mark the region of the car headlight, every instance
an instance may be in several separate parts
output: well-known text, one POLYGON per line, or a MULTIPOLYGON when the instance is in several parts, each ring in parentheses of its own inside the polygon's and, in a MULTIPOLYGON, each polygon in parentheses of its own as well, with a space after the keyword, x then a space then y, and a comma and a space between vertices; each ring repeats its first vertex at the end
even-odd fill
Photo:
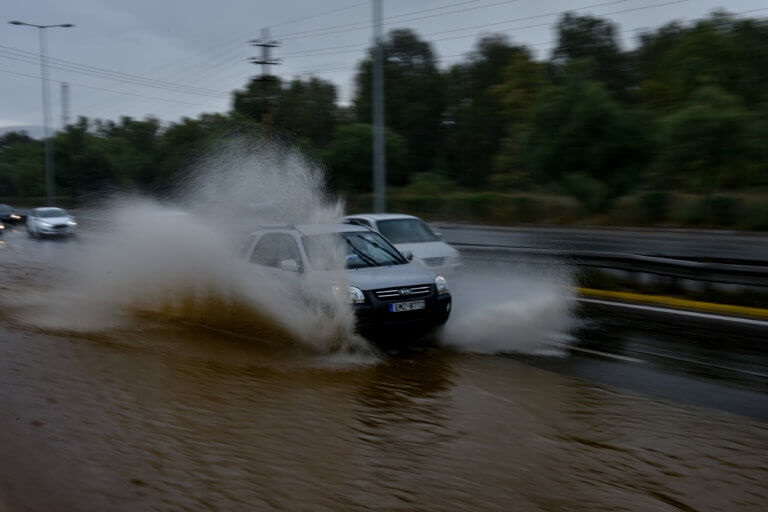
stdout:
POLYGON ((67 224, 71 226, 76 226, 77 224, 77 222, 73 220, 69 220, 67 224))
POLYGON ((438 295, 447 294, 449 291, 446 279, 442 276, 438 275, 435 279, 436 286, 438 295))
MULTIPOLYGON (((356 304, 360 304, 365 303, 365 297, 363 293, 359 288, 352 286, 347 286, 347 297, 349 303, 356 304)), ((341 296, 342 292, 342 287, 335 285, 333 288, 333 292, 339 296, 341 296)))

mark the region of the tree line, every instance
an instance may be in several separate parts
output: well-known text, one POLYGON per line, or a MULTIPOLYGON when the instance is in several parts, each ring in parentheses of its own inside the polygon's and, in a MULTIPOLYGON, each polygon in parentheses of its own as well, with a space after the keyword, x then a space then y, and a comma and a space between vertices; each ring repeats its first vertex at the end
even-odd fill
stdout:
MULTIPOLYGON (((535 191, 575 196, 591 210, 600 211, 615 198, 640 190, 670 190, 702 194, 739 190, 768 190, 768 22, 717 12, 692 24, 675 22, 640 34, 635 49, 622 50, 617 27, 609 19, 566 13, 557 21, 555 49, 547 60, 537 60, 530 48, 512 43, 504 34, 484 35, 462 61, 442 70, 431 44, 409 29, 391 30, 383 41, 384 56, 387 178, 389 187, 418 187, 423 185, 456 190, 535 191)), ((230 113, 203 115, 167 125, 155 119, 92 120, 82 117, 54 135, 57 194, 75 198, 103 190, 133 190, 156 195, 170 191, 195 159, 220 137, 239 135, 280 138, 302 150, 325 168, 332 189, 341 194, 363 194, 371 192, 372 133, 371 118, 372 49, 358 64, 354 97, 351 105, 339 105, 336 85, 315 77, 286 81, 274 76, 254 79, 233 93, 230 113)), ((45 196, 42 143, 20 131, 0 136, 0 197, 25 198, 45 196)))

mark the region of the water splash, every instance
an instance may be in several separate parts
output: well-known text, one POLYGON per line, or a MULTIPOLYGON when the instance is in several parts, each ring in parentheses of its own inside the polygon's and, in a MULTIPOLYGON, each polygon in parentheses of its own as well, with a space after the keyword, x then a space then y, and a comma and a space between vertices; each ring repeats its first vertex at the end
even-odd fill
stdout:
POLYGON ((502 353, 513 353, 537 355, 563 355, 562 345, 570 340, 569 332, 577 322, 572 310, 575 303, 571 272, 562 266, 532 265, 509 266, 486 261, 481 263, 470 261, 464 271, 452 278, 450 283, 454 302, 452 315, 441 334, 441 343, 458 351, 489 354, 502 353))
POLYGON ((323 168, 300 152, 275 142, 260 140, 254 141, 243 138, 230 138, 222 141, 195 165, 190 177, 180 184, 177 195, 179 203, 188 211, 196 212, 227 227, 232 234, 241 235, 250 231, 258 224, 288 224, 334 222, 343 216, 344 206, 341 201, 333 199, 327 192, 326 181, 323 168))
MULTIPOLYGON (((327 283, 310 283, 299 292, 256 265, 245 262, 237 255, 245 235, 265 224, 330 222, 343 216, 343 204, 327 195, 323 171, 298 152, 276 145, 239 138, 224 140, 196 164, 192 173, 170 200, 162 202, 138 196, 113 197, 92 208, 87 215, 95 219, 95 233, 82 244, 69 244, 71 260, 56 262, 64 268, 45 273, 70 277, 52 285, 46 293, 26 294, 26 321, 43 328, 94 331, 113 329, 142 329, 152 321, 174 321, 302 347, 324 354, 372 353, 371 346, 354 332, 354 313, 343 297, 331 295, 327 283)), ((511 352, 537 354, 556 352, 574 322, 572 280, 567 270, 552 270, 556 267, 511 267, 507 265, 470 262, 462 273, 449 279, 454 301, 453 314, 439 336, 445 345, 461 351, 487 353, 511 352)), ((345 273, 339 264, 336 280, 343 287, 345 273)))
POLYGON ((47 295, 46 304, 38 304, 32 320, 41 327, 86 330, 121 328, 136 324, 137 319, 176 320, 236 333, 282 340, 324 353, 370 351, 368 343, 354 333, 354 316, 350 305, 332 294, 297 293, 270 273, 241 260, 237 254, 243 235, 265 224, 315 222, 341 217, 342 204, 330 201, 324 191, 323 173, 297 152, 238 139, 225 141, 201 160, 171 204, 140 197, 115 197, 88 212, 99 219, 102 235, 88 242, 86 249, 69 263, 65 272, 73 277, 47 295))

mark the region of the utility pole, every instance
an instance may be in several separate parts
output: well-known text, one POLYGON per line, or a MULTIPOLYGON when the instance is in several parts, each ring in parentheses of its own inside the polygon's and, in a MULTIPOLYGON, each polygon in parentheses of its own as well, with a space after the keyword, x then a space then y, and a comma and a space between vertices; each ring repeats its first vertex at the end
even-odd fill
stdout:
POLYGON ((47 203, 49 206, 53 205, 55 197, 55 178, 53 145, 52 136, 50 132, 49 95, 48 61, 47 50, 46 29, 53 28, 66 28, 75 27, 71 23, 47 25, 38 25, 16 20, 7 23, 19 26, 27 26, 37 28, 39 37, 39 47, 41 71, 41 83, 43 114, 44 144, 44 158, 47 198, 47 203))
POLYGON ((374 29, 372 73, 373 80, 372 87, 373 131, 373 166, 374 212, 381 213, 386 212, 386 169, 385 134, 384 90, 382 21, 382 0, 373 0, 373 20, 374 29))
POLYGON ((249 98, 253 101, 258 101, 262 103, 263 107, 261 118, 261 123, 268 131, 271 124, 271 104, 277 98, 270 94, 270 83, 277 79, 270 72, 270 66, 280 64, 279 59, 273 59, 271 55, 271 49, 279 46, 278 42, 271 39, 269 29, 264 27, 261 32, 261 38, 249 41, 250 45, 261 48, 261 56, 249 59, 251 63, 256 64, 261 66, 261 75, 255 80, 261 83, 261 95, 255 98, 249 98))
POLYGON ((64 129, 69 125, 70 119, 70 87, 69 83, 65 82, 61 82, 61 91, 62 113, 62 129, 64 129))

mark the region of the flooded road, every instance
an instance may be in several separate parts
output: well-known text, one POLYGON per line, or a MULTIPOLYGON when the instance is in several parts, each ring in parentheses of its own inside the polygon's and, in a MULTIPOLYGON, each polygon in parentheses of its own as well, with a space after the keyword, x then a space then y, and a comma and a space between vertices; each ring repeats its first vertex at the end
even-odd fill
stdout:
MULTIPOLYGON (((490 334, 503 331, 506 341, 525 336, 525 347, 546 333, 531 326, 532 309, 489 332, 481 326, 482 315, 455 324, 448 344, 389 355, 357 350, 317 350, 279 328, 224 330, 193 315, 135 314, 103 327, 93 323, 94 312, 108 300, 96 287, 89 287, 96 299, 72 303, 52 314, 56 300, 72 299, 61 290, 71 265, 93 251, 87 235, 78 242, 32 241, 22 233, 10 233, 0 249, 0 462, 0 511, 206 510, 575 511, 754 511, 763 510, 768 496, 768 424, 745 417, 632 392, 529 364, 527 359, 564 361, 573 356, 555 350, 519 359, 499 347, 481 351, 473 350, 473 329, 486 349, 490 334), (61 314, 87 319, 88 329, 61 320, 61 314)), ((462 289, 453 287, 459 309, 462 289)))
MULTIPOLYGON (((144 198, 114 198, 80 215, 79 236, 72 241, 33 240, 21 229, 9 229, 0 242, 0 512, 33 511, 505 511, 763 511, 768 500, 768 424, 753 416, 729 412, 680 395, 653 392, 645 386, 624 387, 629 380, 674 387, 683 381, 692 396, 725 395, 732 382, 699 384, 696 374, 670 379, 665 366, 641 363, 607 367, 582 357, 590 351, 606 351, 605 331, 582 329, 571 278, 563 265, 525 267, 484 261, 448 279, 454 301, 451 317, 433 345, 418 350, 382 353, 354 333, 350 304, 333 303, 314 310, 310 302, 286 293, 284 284, 237 257, 237 246, 259 224, 320 222, 342 218, 344 206, 327 198, 323 171, 289 149, 227 139, 199 163, 171 205, 144 198)), ((625 360, 637 359, 647 345, 644 331, 620 339, 625 360)), ((764 409, 766 393, 764 386, 740 394, 764 409)), ((725 333, 723 346, 731 351, 734 333, 725 333)))

